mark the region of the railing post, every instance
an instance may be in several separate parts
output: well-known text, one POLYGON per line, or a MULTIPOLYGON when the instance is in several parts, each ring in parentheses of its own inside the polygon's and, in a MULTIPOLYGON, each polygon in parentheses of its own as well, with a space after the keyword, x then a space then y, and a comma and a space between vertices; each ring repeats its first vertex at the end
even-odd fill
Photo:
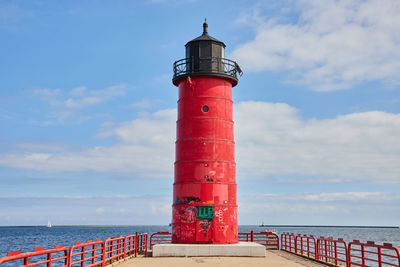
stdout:
POLYGON ((135 257, 137 257, 138 247, 138 232, 136 232, 135 237, 135 257))
POLYGON ((337 250, 337 242, 334 242, 334 247, 335 259, 335 263, 337 266, 338 263, 338 259, 337 261, 338 256, 336 255, 338 255, 337 250))
POLYGON ((145 238, 146 236, 146 246, 145 253, 145 257, 147 257, 148 250, 147 252, 148 246, 148 235, 147 232, 145 238))
POLYGON ((351 244, 350 242, 347 250, 347 266, 345 267, 350 267, 351 265, 351 257, 350 250, 351 244))
POLYGON ((65 266, 69 267, 69 251, 67 250, 68 251, 64 251, 65 259, 64 264, 65 262, 65 266))
POLYGON ((277 249, 280 250, 280 242, 279 237, 280 236, 276 235, 277 243, 277 249))
POLYGON ((254 242, 254 233, 252 229, 251 234, 251 242, 254 242))
POLYGON ((47 255, 47 259, 48 261, 46 265, 48 266, 46 267, 51 267, 51 263, 52 253, 48 253, 47 255))
POLYGON ((381 249, 382 248, 378 247, 378 259, 379 267, 382 267, 382 258, 381 249))
POLYGON ((104 267, 105 265, 105 258, 106 246, 106 242, 105 240, 102 244, 102 263, 101 267, 104 267))
POLYGON ((327 245, 327 241, 326 238, 324 242, 325 244, 325 262, 327 262, 328 258, 328 252, 327 245))
POLYGON ((92 264, 94 264, 95 260, 95 254, 96 244, 93 244, 92 247, 92 251, 93 249, 92 254, 92 264))
POLYGON ((126 240, 128 236, 126 236, 123 240, 123 258, 126 259, 126 240))
POLYGON ((116 244, 117 242, 116 247, 117 245, 116 250, 116 261, 119 261, 120 255, 120 240, 118 240, 120 239, 116 240, 116 244))
POLYGON ((317 240, 312 234, 311 237, 314 243, 314 257, 317 258, 317 250, 318 252, 317 244, 317 240))
POLYGON ((109 251, 109 256, 111 260, 110 261, 111 264, 113 261, 113 257, 112 259, 114 252, 114 240, 111 240, 111 245, 109 251))
POLYGON ((362 260, 362 264, 365 265, 365 249, 363 244, 361 244, 361 248, 362 260))
MULTIPOLYGON (((304 236, 299 239, 301 240, 300 244, 301 248, 300 246, 300 252, 303 256, 304 252, 304 241, 305 237, 304 236)), ((307 241, 308 243, 308 240, 307 241)))
POLYGON ((349 265, 350 260, 349 259, 349 248, 346 242, 344 241, 343 240, 345 251, 346 263, 346 267, 350 266, 349 265))
POLYGON ((85 251, 85 247, 83 246, 81 250, 81 267, 84 267, 85 251))

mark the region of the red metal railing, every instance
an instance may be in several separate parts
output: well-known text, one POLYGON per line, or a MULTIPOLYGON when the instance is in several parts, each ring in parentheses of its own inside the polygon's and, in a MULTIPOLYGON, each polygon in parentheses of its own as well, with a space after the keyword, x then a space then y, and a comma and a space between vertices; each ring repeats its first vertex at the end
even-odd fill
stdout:
POLYGON ((148 237, 148 233, 136 233, 137 234, 110 238, 108 238, 104 241, 98 239, 95 241, 90 240, 85 243, 78 242, 69 248, 69 250, 61 245, 57 245, 54 249, 35 248, 33 252, 21 253, 21 251, 13 251, 8 253, 6 257, 0 258, 0 264, 7 262, 11 262, 15 265, 17 264, 24 267, 40 265, 44 264, 49 267, 54 263, 59 267, 64 267, 75 266, 86 267, 99 266, 103 267, 108 264, 137 255, 137 253, 141 253, 147 256, 148 237), (16 263, 20 260, 21 264, 16 263))
POLYGON ((296 253, 296 238, 294 234, 292 233, 282 233, 281 236, 281 249, 287 251, 296 253))
POLYGON ((306 256, 310 258, 316 258, 317 252, 317 240, 314 236, 310 235, 311 236, 304 235, 300 235, 295 236, 295 252, 304 256, 306 256))
POLYGON ((63 247, 63 245, 56 245, 53 249, 49 249, 45 250, 44 247, 35 248, 33 252, 21 253, 21 250, 9 252, 6 257, 0 258, 0 264, 7 262, 17 261, 21 261, 22 265, 15 262, 14 263, 22 267, 34 266, 44 264, 48 267, 51 267, 52 263, 54 263, 58 266, 65 267, 68 265, 68 249, 63 247))
POLYGON ((365 243, 355 240, 349 243, 348 250, 348 267, 357 266, 377 266, 381 267, 392 266, 400 266, 400 254, 399 249, 392 246, 392 244, 386 243, 382 245, 378 245, 371 241, 365 243))
POLYGON ((252 237, 251 233, 253 233, 253 231, 249 233, 238 233, 238 241, 247 242, 252 242, 252 237))
POLYGON ((255 233, 252 231, 249 233, 239 233, 238 236, 238 240, 244 242, 255 242, 264 245, 268 249, 279 249, 279 237, 276 233, 270 232, 263 232, 255 233))
POLYGON ((137 251, 142 254, 147 255, 148 241, 148 234, 146 233, 136 234, 137 244, 137 251))
MULTIPOLYGON (((35 248, 33 252, 21 253, 21 251, 13 251, 8 253, 6 257, 0 258, 0 264, 8 262, 13 262, 13 264, 25 267, 41 265, 66 267, 73 266, 90 267, 95 266, 99 266, 103 267, 107 264, 134 256, 140 253, 147 255, 148 239, 148 233, 137 233, 132 235, 108 238, 104 241, 99 240, 93 241, 90 240, 85 243, 76 243, 68 249, 59 244, 52 249, 45 250, 43 247, 35 248)), ((343 239, 337 239, 320 237, 316 240, 314 236, 300 235, 295 235, 292 233, 281 233, 281 249, 321 261, 332 265, 349 267, 358 266, 367 267, 371 266, 384 267, 400 267, 400 253, 399 249, 387 243, 379 245, 371 241, 365 243, 355 240, 348 245, 343 239)), ((275 248, 279 249, 279 239, 276 233, 270 232, 266 232, 254 233, 253 231, 249 233, 239 233, 239 241, 257 242, 264 245, 268 248, 275 248)), ((150 249, 154 244, 171 242, 171 233, 165 232, 159 232, 151 235, 150 240, 150 249)))
POLYGON ((316 259, 327 263, 337 265, 337 266, 342 265, 347 266, 348 262, 348 248, 347 244, 344 240, 340 238, 335 240, 332 237, 328 238, 320 237, 317 241, 317 255, 316 259))
POLYGON ((125 253, 127 257, 134 256, 136 257, 137 255, 137 235, 138 235, 137 233, 132 235, 127 235, 125 238, 125 253))
POLYGON ((267 247, 265 248, 272 249, 278 249, 279 251, 279 237, 276 233, 270 232, 261 232, 259 233, 254 233, 253 235, 254 237, 253 242, 255 242, 263 245, 267 247))
POLYGON ((105 259, 105 255, 104 242, 98 238, 96 241, 89 240, 85 243, 78 242, 71 246, 69 250, 68 261, 68 266, 79 266, 84 267, 82 266, 90 267, 99 265, 104 266, 105 259))
POLYGON ((386 267, 393 266, 400 267, 400 253, 399 249, 394 247, 390 244, 386 243, 382 245, 378 245, 371 241, 365 243, 355 240, 348 245, 343 239, 337 239, 320 237, 316 240, 314 236, 301 235, 297 235, 286 233, 281 233, 281 249, 284 250, 302 255, 309 258, 313 258, 319 261, 333 265, 351 267, 355 266, 370 267, 386 267))
POLYGON ((157 233, 153 233, 150 237, 150 249, 152 249, 153 245, 158 244, 166 244, 171 243, 171 239, 172 237, 171 233, 167 232, 155 232, 157 233))
POLYGON ((118 237, 107 238, 104 242, 105 252, 105 264, 109 263, 110 264, 116 261, 118 261, 124 258, 125 258, 125 238, 122 236, 118 237))
MULTIPOLYGON (((239 241, 248 242, 256 242, 265 246, 269 249, 279 249, 279 237, 276 233, 270 232, 265 232, 255 233, 252 231, 249 233, 239 233, 238 235, 238 239, 239 241)), ((171 233, 167 232, 156 232, 158 233, 153 233, 150 237, 150 250, 156 244, 162 244, 171 243, 171 233)))

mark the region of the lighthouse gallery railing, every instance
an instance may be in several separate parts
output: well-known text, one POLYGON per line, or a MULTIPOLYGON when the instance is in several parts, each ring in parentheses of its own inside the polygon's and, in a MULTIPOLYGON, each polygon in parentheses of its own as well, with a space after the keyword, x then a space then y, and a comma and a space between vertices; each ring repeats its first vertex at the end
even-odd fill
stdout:
POLYGON ((196 58, 185 58, 174 62, 173 69, 174 75, 173 80, 183 76, 194 74, 202 74, 204 75, 209 74, 211 75, 216 74, 230 77, 237 80, 238 76, 242 76, 242 71, 239 66, 236 62, 225 58, 214 57, 206 58, 196 58))

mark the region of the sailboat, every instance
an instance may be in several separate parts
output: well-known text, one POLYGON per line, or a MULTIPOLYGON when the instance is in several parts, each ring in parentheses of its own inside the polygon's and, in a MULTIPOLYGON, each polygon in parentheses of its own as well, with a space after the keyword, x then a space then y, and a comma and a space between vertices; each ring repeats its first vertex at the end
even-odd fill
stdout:
POLYGON ((49 220, 46 227, 48 228, 51 228, 52 226, 50 221, 49 220))

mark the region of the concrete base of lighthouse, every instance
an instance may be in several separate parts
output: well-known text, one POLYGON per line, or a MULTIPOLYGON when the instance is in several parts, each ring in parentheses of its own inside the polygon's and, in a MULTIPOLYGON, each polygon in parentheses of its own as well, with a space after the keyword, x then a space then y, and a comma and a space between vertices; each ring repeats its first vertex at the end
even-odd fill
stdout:
POLYGON ((257 243, 249 242, 240 242, 236 244, 157 244, 153 246, 152 256, 155 257, 221 257, 266 257, 266 250, 265 246, 257 243))

